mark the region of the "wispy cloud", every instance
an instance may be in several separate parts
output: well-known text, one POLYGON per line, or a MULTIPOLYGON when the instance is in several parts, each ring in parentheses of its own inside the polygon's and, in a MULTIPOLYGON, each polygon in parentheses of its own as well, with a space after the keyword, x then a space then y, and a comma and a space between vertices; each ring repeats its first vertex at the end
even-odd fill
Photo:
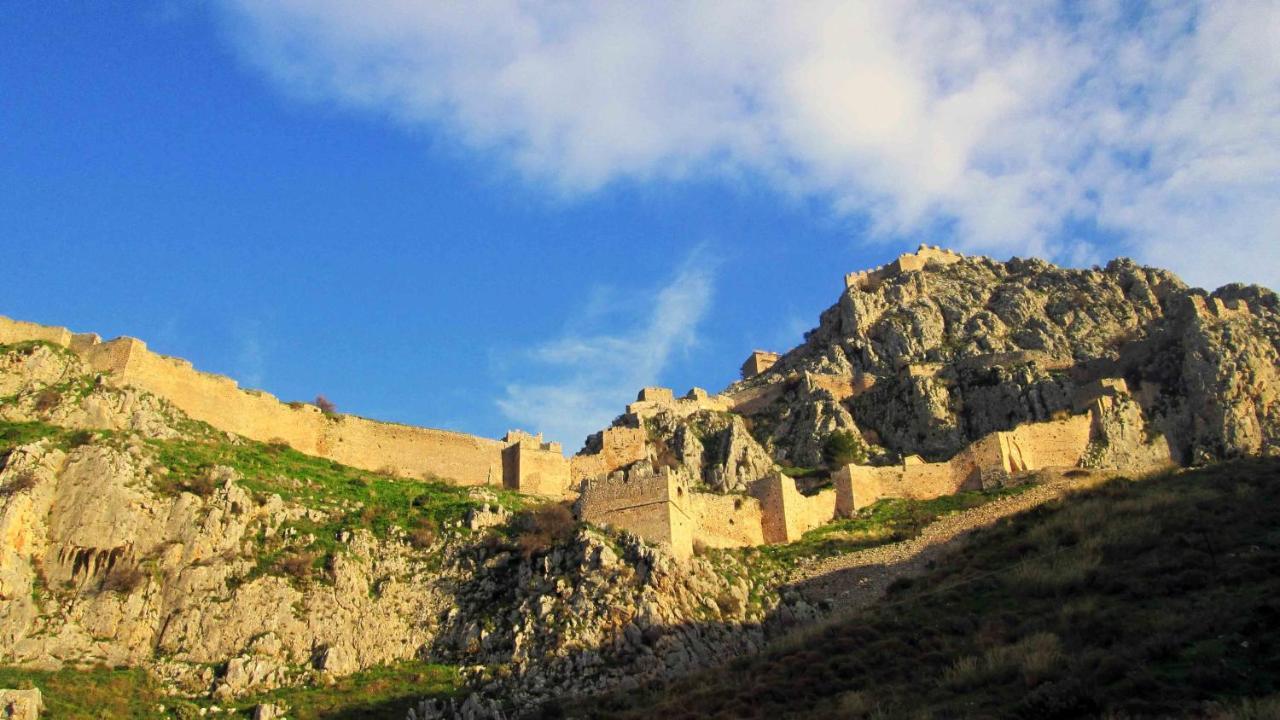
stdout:
MULTIPOLYGON (((528 350, 526 354, 540 376, 553 378, 547 381, 508 384, 497 404, 506 417, 524 428, 543 432, 550 438, 562 441, 568 450, 576 450, 587 435, 608 425, 639 388, 655 384, 673 357, 692 348, 698 340, 698 327, 705 316, 712 294, 714 261, 701 251, 694 253, 667 284, 653 293, 635 293, 625 296, 630 308, 642 310, 640 319, 620 333, 571 332, 528 350)), ((575 324, 584 322, 584 318, 573 318, 575 324)))
POLYGON ((1107 256, 1121 249, 1169 266, 1204 284, 1242 277, 1278 285, 1280 275, 1280 53, 1280 3, 1222 0, 1176 3, 918 0, 711 3, 705 2, 459 3, 317 0, 223 0, 245 55, 295 94, 376 110, 409 125, 442 129, 470 147, 497 151, 530 177, 570 194, 591 191, 618 180, 641 181, 748 172, 771 179, 783 192, 827 198, 835 212, 865 214, 878 237, 954 235, 952 241, 970 250, 1046 254, 1065 260, 1107 256), (1103 247, 1082 246, 1063 230, 1084 225, 1117 239, 1103 247))
POLYGON ((236 360, 236 372, 242 386, 255 389, 261 389, 265 382, 265 354, 261 337, 261 327, 258 321, 247 320, 237 323, 235 330, 236 341, 238 346, 236 360))

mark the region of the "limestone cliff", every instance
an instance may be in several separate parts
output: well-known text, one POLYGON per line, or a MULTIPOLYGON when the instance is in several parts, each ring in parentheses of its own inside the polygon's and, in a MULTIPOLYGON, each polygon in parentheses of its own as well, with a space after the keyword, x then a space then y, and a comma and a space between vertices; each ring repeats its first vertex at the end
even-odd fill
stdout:
POLYGON ((856 426, 868 440, 898 454, 944 460, 983 435, 1071 411, 1082 387, 1103 378, 1124 378, 1155 431, 1167 437, 1178 461, 1201 462, 1240 455, 1280 453, 1280 374, 1280 314, 1275 293, 1262 288, 1231 285, 1210 293, 1188 287, 1168 271, 1143 267, 1124 259, 1087 270, 1061 268, 1040 260, 996 260, 952 255, 924 261, 919 269, 886 271, 853 279, 801 344, 759 375, 731 386, 724 394, 743 401, 735 408, 752 419, 757 439, 781 459, 814 461, 814 439, 828 428, 856 426), (788 422, 789 417, 814 415, 814 392, 803 385, 835 388, 839 410, 820 403, 822 424, 788 422))

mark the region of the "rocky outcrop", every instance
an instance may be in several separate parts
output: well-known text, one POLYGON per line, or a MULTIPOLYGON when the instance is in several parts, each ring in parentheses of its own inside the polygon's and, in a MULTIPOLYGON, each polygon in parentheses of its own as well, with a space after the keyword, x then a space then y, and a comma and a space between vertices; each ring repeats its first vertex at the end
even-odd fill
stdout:
POLYGON ((130 387, 118 388, 103 381, 103 376, 92 373, 82 359, 67 349, 45 343, 23 343, 0 354, 0 421, 39 421, 67 428, 132 431, 148 438, 166 438, 211 433, 210 429, 187 419, 166 400, 130 387))
POLYGON ((40 666, 74 663, 144 664, 157 652, 192 667, 229 661, 226 675, 218 681, 221 696, 283 683, 294 667, 338 674, 413 656, 430 638, 430 623, 421 621, 448 601, 432 589, 425 563, 401 542, 380 542, 365 532, 354 532, 325 571, 325 581, 298 585, 279 575, 261 575, 261 539, 273 538, 289 522, 321 517, 308 508, 283 502, 278 496, 255 497, 243 488, 235 471, 214 467, 207 498, 183 491, 175 496, 154 491, 146 449, 139 443, 120 447, 87 445, 64 452, 45 441, 13 450, 0 477, 0 487, 22 487, 6 496, 0 509, 0 536, 6 539, 0 558, 0 591, 7 600, 0 612, 0 656, 4 662, 40 666))
POLYGON ((7 689, 0 689, 0 720, 38 720, 39 714, 43 707, 43 700, 40 690, 32 688, 23 690, 7 689))
MULTIPOLYGON (((1210 294, 1186 286, 1172 274, 1121 259, 1090 270, 1063 269, 1039 260, 1014 259, 1007 262, 974 257, 929 264, 917 271, 882 274, 847 288, 800 345, 767 371, 725 391, 736 397, 752 397, 779 383, 796 383, 808 375, 845 377, 853 391, 839 401, 865 435, 894 453, 942 460, 984 435, 1072 411, 1078 389, 1102 377, 1126 378, 1143 413, 1168 442, 1178 462, 1205 462, 1239 455, 1280 453, 1280 405, 1276 359, 1280 350, 1280 314, 1275 293, 1262 288, 1231 285, 1210 294)), ((747 409, 757 439, 779 459, 813 459, 812 450, 796 451, 824 430, 757 420, 808 412, 809 399, 776 391, 747 409)))
POLYGON ((609 536, 590 528, 579 532, 570 542, 541 555, 523 556, 509 549, 478 546, 458 557, 457 575, 471 578, 458 588, 455 607, 445 616, 434 652, 464 665, 484 664, 508 667, 510 674, 477 677, 478 696, 470 701, 470 712, 425 704, 414 711, 417 717, 483 716, 484 698, 496 701, 499 707, 527 709, 540 700, 564 694, 581 695, 677 675, 759 649, 772 628, 818 617, 818 611, 796 596, 783 603, 730 556, 696 558, 685 564, 627 534, 609 536))
POLYGON ((749 484, 768 474, 775 464, 768 452, 755 441, 742 417, 725 412, 700 411, 684 416, 673 413, 660 413, 643 421, 649 438, 649 460, 654 469, 665 467, 687 471, 690 477, 697 478, 706 486, 718 492, 744 491, 749 484))

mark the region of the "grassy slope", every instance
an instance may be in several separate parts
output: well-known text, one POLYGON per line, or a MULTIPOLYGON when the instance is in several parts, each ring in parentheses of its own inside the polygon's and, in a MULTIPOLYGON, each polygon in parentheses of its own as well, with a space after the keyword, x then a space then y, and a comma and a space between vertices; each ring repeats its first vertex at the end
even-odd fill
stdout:
MULTIPOLYGON (((419 662, 408 662, 374 669, 340 678, 332 685, 288 688, 241 699, 220 707, 236 711, 231 717, 251 717, 251 710, 260 702, 282 703, 289 707, 288 717, 297 720, 345 720, 358 718, 402 720, 408 707, 422 698, 447 696, 456 692, 459 682, 455 668, 419 662)), ((68 669, 52 672, 0 667, 0 687, 37 687, 41 689, 47 712, 42 717, 58 720, 176 717, 181 719, 198 717, 200 709, 215 705, 212 701, 189 702, 165 696, 159 683, 141 669, 68 669), (159 706, 166 707, 164 715, 156 711, 159 706)))
POLYGON ((574 708, 574 714, 597 718, 738 718, 963 717, 1018 718, 1166 716, 1210 713, 1215 704, 1237 707, 1236 717, 1275 717, 1280 681, 1280 460, 1252 460, 1135 482, 1117 480, 1005 521, 979 534, 965 551, 917 582, 897 585, 881 605, 791 639, 763 654, 659 688, 619 695, 574 708))

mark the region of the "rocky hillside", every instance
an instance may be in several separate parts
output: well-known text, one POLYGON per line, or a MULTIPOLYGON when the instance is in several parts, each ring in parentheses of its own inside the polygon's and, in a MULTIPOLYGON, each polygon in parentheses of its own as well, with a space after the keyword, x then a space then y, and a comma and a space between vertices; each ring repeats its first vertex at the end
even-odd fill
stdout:
POLYGON ((1091 270, 1064 269, 1040 260, 996 260, 968 257, 884 278, 868 287, 848 287, 803 342, 765 373, 729 389, 731 394, 782 384, 775 399, 753 409, 755 435, 780 460, 796 466, 820 462, 813 438, 827 428, 851 428, 892 452, 942 460, 982 435, 1070 410, 1075 388, 1102 377, 1124 377, 1156 431, 1166 435, 1180 462, 1203 462, 1237 456, 1280 453, 1280 305, 1274 291, 1231 284, 1210 294, 1188 287, 1172 274, 1121 259, 1091 270), (847 377, 868 389, 842 401, 826 388, 805 382, 805 375, 847 377))
MULTIPOLYGON (((731 556, 681 565, 633 538, 579 525, 563 504, 540 505, 509 492, 403 479, 356 470, 277 446, 247 441, 189 420, 163 400, 89 374, 74 354, 40 342, 0 348, 0 663, 48 671, 62 667, 131 666, 147 668, 174 696, 233 703, 293 684, 321 685, 366 669, 419 659, 459 667, 462 681, 507 704, 679 673, 722 656, 750 651, 762 642, 766 618, 778 615, 778 596, 731 556)), ((798 600, 788 617, 813 616, 798 600)), ((423 693, 407 686, 404 707, 423 693)))
MULTIPOLYGON (((1210 293, 1189 287, 1170 273, 1121 259, 1090 270, 1066 269, 1035 259, 1000 262, 987 258, 949 255, 947 262, 930 262, 918 271, 868 273, 845 289, 802 343, 766 371, 726 388, 729 410, 619 417, 614 426, 645 427, 649 448, 647 462, 655 466, 682 466, 715 492, 735 491, 777 464, 802 478, 831 464, 833 437, 843 440, 842 462, 890 463, 910 454, 943 461, 983 435, 1076 412, 1081 389, 1106 378, 1123 380, 1131 394, 1119 400, 1108 436, 1124 440, 1098 449, 1100 465, 1120 466, 1162 453, 1184 466, 1243 456, 1280 454, 1280 304, 1274 291, 1232 284, 1210 293)), ((599 436, 594 436, 584 452, 598 452, 599 436)))
POLYGON ((862 718, 1206 718, 1228 720, 1275 718, 1280 712, 1280 541, 1280 458, 1241 460, 1140 481, 1112 480, 982 531, 959 553, 917 578, 896 582, 881 603, 802 632, 755 656, 669 683, 584 702, 566 702, 546 716, 604 719, 672 718, 848 720, 862 718))

